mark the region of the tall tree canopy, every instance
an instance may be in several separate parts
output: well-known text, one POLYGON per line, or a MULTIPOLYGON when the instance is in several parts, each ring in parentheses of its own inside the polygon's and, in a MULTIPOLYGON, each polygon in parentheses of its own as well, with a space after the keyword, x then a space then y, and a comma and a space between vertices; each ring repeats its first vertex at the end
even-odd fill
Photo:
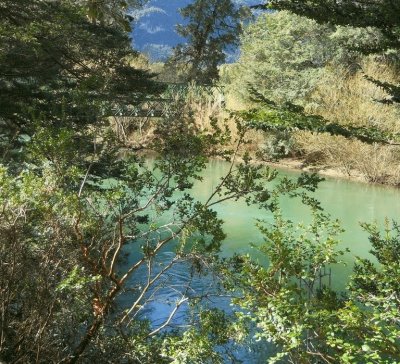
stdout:
POLYGON ((148 0, 77 0, 84 5, 88 18, 93 22, 99 21, 102 24, 108 24, 106 25, 114 24, 120 26, 127 31, 131 31, 130 21, 134 20, 131 16, 127 15, 127 12, 139 7, 143 6, 148 0))
POLYGON ((284 129, 290 124, 297 129, 299 120, 309 120, 303 125, 305 130, 324 130, 350 138, 354 137, 369 142, 397 143, 399 135, 388 133, 378 125, 369 123, 367 118, 362 128, 345 119, 330 124, 328 116, 321 124, 314 118, 308 118, 307 113, 318 113, 318 94, 315 100, 309 99, 321 84, 321 75, 339 68, 350 75, 358 73, 374 87, 382 91, 383 96, 370 101, 388 104, 399 102, 400 89, 395 79, 393 82, 378 75, 369 73, 367 69, 363 69, 367 55, 374 55, 377 62, 398 67, 399 51, 395 41, 396 29, 394 21, 387 26, 381 23, 379 27, 373 27, 372 15, 364 15, 370 20, 361 24, 357 19, 352 25, 351 16, 337 20, 334 13, 327 12, 324 0, 308 12, 310 2, 275 1, 260 7, 265 8, 280 9, 260 16, 257 21, 249 26, 242 37, 242 53, 237 65, 231 67, 233 77, 226 75, 233 80, 233 88, 238 93, 253 101, 260 101, 261 108, 270 109, 273 102, 285 109, 297 110, 292 116, 284 121, 286 113, 278 115, 273 112, 247 114, 243 117, 255 125, 263 124, 272 129, 280 125, 284 129), (295 104, 294 108, 284 103, 295 104), (305 112, 304 106, 309 106, 305 112))
POLYGON ((334 42, 330 37, 332 33, 332 27, 318 25, 315 21, 283 11, 275 13, 268 13, 260 15, 256 21, 245 28, 241 41, 240 57, 236 65, 237 69, 234 89, 246 98, 251 97, 251 90, 258 92, 267 98, 279 103, 290 102, 304 103, 310 92, 314 89, 324 67, 336 57, 337 49, 334 42))
POLYGON ((227 52, 230 46, 236 45, 238 41, 238 37, 241 32, 241 25, 240 20, 243 14, 243 10, 239 8, 230 0, 196 0, 180 10, 181 14, 186 20, 188 24, 177 26, 177 32, 183 37, 187 39, 187 43, 178 45, 174 50, 174 53, 170 62, 174 64, 183 64, 188 67, 187 74, 187 79, 195 81, 199 83, 209 83, 218 78, 218 66, 225 61, 227 52))
POLYGON ((396 1, 385 0, 381 1, 373 1, 363 0, 355 1, 347 0, 338 2, 333 0, 313 0, 309 1, 301 0, 294 1, 288 0, 273 0, 261 7, 268 8, 273 8, 279 10, 289 10, 297 14, 306 16, 314 19, 320 22, 328 22, 340 25, 350 25, 356 27, 374 27, 380 29, 388 38, 388 40, 392 42, 392 46, 399 45, 399 38, 398 29, 400 22, 398 15, 400 8, 400 4, 396 1))
POLYGON ((41 120, 55 125, 72 127, 95 122, 110 114, 115 106, 133 104, 148 94, 157 92, 161 89, 151 79, 151 75, 142 70, 138 70, 128 66, 129 57, 134 57, 128 36, 116 26, 100 26, 87 20, 85 6, 72 1, 0 1, 0 91, 1 95, 0 106, 1 134, 3 138, 2 153, 8 152, 7 141, 17 141, 20 134, 32 135, 32 128, 41 120))
MULTIPOLYGON (((257 6, 265 9, 288 10, 296 14, 305 16, 313 19, 320 23, 329 23, 333 24, 377 30, 380 33, 372 43, 357 44, 355 48, 362 53, 367 54, 375 53, 378 54, 388 53, 398 62, 398 51, 400 48, 400 19, 398 16, 400 9, 400 3, 396 1, 385 0, 381 1, 373 1, 363 0, 357 1, 347 0, 338 2, 333 0, 298 0, 294 1, 288 0, 273 0, 264 5, 257 6)), ((400 98, 400 88, 396 85, 380 82, 371 78, 370 81, 375 83, 393 95, 393 101, 397 102, 400 98)))

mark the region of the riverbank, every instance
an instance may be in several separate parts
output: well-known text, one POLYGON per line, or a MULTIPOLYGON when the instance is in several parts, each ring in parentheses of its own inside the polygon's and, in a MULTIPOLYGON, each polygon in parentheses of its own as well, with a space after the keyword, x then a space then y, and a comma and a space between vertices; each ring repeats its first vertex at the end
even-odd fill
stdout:
MULTIPOLYGON (((284 169, 316 173, 322 176, 364 183, 374 185, 380 185, 397 188, 400 186, 400 168, 395 167, 391 164, 386 165, 386 163, 380 164, 381 161, 374 161, 380 165, 377 167, 373 164, 365 160, 357 164, 364 172, 357 169, 340 167, 340 160, 337 167, 328 163, 326 164, 311 164, 304 158, 285 158, 275 161, 268 161, 262 160, 258 157, 261 147, 264 143, 265 137, 262 133, 253 131, 250 138, 251 142, 246 143, 239 151, 239 155, 243 155, 247 153, 252 157, 254 162, 284 169)), ((148 152, 147 147, 151 144, 154 139, 154 125, 149 122, 143 130, 131 133, 125 140, 129 149, 142 150, 146 155, 148 152)), ((237 131, 232 119, 228 126, 232 133, 234 141, 237 136, 237 131)), ((199 129, 205 129, 204 120, 200 124, 199 129)))
POLYGON ((389 184, 379 183, 375 183, 368 181, 364 178, 362 174, 355 171, 350 174, 345 173, 338 168, 334 168, 330 166, 321 166, 307 165, 302 159, 298 158, 285 158, 275 162, 274 161, 262 162, 263 163, 270 166, 290 170, 304 171, 305 172, 316 173, 320 175, 339 179, 343 179, 375 185, 385 185, 390 186, 389 184))

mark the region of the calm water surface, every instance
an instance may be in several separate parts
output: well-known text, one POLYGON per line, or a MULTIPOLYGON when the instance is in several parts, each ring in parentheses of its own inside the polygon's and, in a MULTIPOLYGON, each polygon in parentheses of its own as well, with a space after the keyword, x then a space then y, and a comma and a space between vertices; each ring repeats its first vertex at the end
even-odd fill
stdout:
MULTIPOLYGON (((343 289, 346 280, 356 256, 363 257, 372 257, 369 253, 370 247, 367 234, 360 226, 360 222, 376 222, 383 227, 385 217, 396 220, 400 218, 400 190, 394 188, 326 177, 325 181, 321 182, 318 189, 313 195, 320 201, 323 208, 333 219, 338 219, 345 230, 340 236, 341 242, 339 248, 348 248, 352 251, 346 254, 343 259, 348 263, 346 267, 333 268, 332 284, 334 288, 343 289)), ((252 252, 249 242, 256 243, 262 242, 262 238, 255 225, 256 219, 262 219, 268 222, 273 222, 271 213, 259 209, 253 206, 247 206, 243 201, 236 202, 230 201, 214 207, 224 221, 224 228, 228 235, 223 245, 222 254, 228 256, 234 253, 243 253, 252 252)), ((197 183, 194 189, 196 196, 201 199, 206 197, 218 183, 221 176, 228 170, 228 164, 221 161, 212 161, 204 174, 204 179, 201 183, 197 183)), ((295 222, 309 222, 311 218, 309 209, 296 199, 282 198, 281 207, 284 217, 295 222)), ((278 169, 279 173, 278 179, 285 176, 295 179, 299 176, 300 172, 283 169, 278 169)))
MULTIPOLYGON (((314 195, 320 202, 325 211, 330 214, 332 218, 339 219, 345 232, 340 235, 341 241, 339 248, 349 248, 351 252, 346 254, 343 259, 348 265, 332 267, 332 289, 344 290, 356 256, 371 258, 368 236, 360 227, 359 222, 371 222, 375 221, 382 226, 386 217, 397 220, 400 216, 400 190, 383 186, 360 183, 340 179, 326 178, 314 195)), ((227 234, 227 238, 223 243, 221 255, 230 256, 236 253, 249 253, 257 256, 255 249, 251 247, 251 243, 258 244, 262 242, 262 237, 255 225, 257 219, 262 219, 268 222, 273 222, 271 213, 253 206, 248 206, 243 202, 228 201, 216 206, 215 209, 224 221, 224 229, 227 234)), ((183 287, 188 280, 188 269, 184 266, 178 267, 170 272, 165 285, 157 290, 156 298, 144 309, 142 314, 150 320, 155 326, 163 322, 179 297, 179 288, 183 287)), ((204 173, 204 180, 195 184, 193 194, 200 200, 206 200, 211 192, 218 184, 221 178, 228 170, 230 164, 220 161, 211 161, 204 173)), ((281 207, 284 217, 295 222, 309 222, 311 218, 309 209, 296 199, 282 198, 281 207)), ((212 278, 208 277, 203 279, 197 279, 192 282, 197 291, 207 290, 212 278)), ((299 172, 280 169, 278 179, 285 176, 295 179, 299 176, 299 172)), ((264 352, 261 356, 250 359, 249 353, 243 355, 248 363, 263 362, 269 352, 264 352)), ((229 299, 218 299, 211 304, 221 308, 229 309, 229 299)), ((173 252, 163 251, 160 259, 167 261, 173 257, 173 252)), ((128 307, 132 297, 124 297, 120 303, 128 307)), ((132 278, 132 285, 138 284, 141 274, 132 278)), ((177 319, 179 324, 179 317, 183 317, 185 310, 182 305, 182 313, 177 319)), ((131 257, 138 254, 131 250, 131 257)), ((264 346, 262 350, 271 350, 264 346)))

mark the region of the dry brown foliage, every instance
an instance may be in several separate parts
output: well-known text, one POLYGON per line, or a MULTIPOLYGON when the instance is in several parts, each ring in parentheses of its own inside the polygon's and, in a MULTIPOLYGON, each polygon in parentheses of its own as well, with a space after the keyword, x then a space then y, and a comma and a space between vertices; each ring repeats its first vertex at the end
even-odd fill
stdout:
POLYGON ((328 69, 323 78, 320 80, 319 85, 312 97, 312 101, 308 111, 316 112, 329 120, 343 124, 350 124, 360 126, 378 126, 385 130, 396 132, 400 132, 400 109, 392 104, 385 104, 377 100, 389 100, 390 96, 387 92, 366 78, 368 76, 382 82, 390 82, 395 84, 399 82, 399 78, 395 66, 391 64, 385 63, 372 57, 368 57, 361 64, 361 68, 355 72, 340 68, 328 69))
MULTIPOLYGON (((376 57, 369 56, 365 58, 357 71, 351 72, 345 69, 328 69, 318 86, 310 101, 307 111, 321 115, 326 119, 339 124, 369 127, 377 127, 386 131, 396 133, 400 133, 400 107, 395 104, 380 102, 382 100, 389 100, 391 96, 382 88, 367 79, 366 76, 373 78, 382 82, 399 83, 400 79, 396 66, 376 57)), ((398 146, 373 144, 369 145, 357 140, 336 136, 306 132, 298 132, 295 136, 296 151, 301 153, 306 159, 306 163, 312 163, 321 167, 337 168, 347 175, 361 174, 365 180, 371 182, 384 183, 396 185, 400 185, 400 155, 398 146)))
POLYGON ((354 139, 349 139, 339 136, 333 136, 326 134, 320 134, 308 132, 298 132, 294 137, 297 150, 301 152, 304 157, 307 164, 312 164, 316 165, 320 168, 336 168, 348 176, 356 176, 361 175, 366 181, 376 183, 383 183, 395 185, 400 185, 400 167, 399 163, 400 151, 400 147, 375 144, 370 145, 354 139))

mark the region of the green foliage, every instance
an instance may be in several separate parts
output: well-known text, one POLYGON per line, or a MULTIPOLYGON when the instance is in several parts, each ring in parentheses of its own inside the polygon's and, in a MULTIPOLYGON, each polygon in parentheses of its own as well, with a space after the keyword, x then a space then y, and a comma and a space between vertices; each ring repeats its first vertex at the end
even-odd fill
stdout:
POLYGON ((364 259, 358 259, 355 265, 354 272, 349 285, 351 296, 358 306, 364 308, 362 319, 358 322, 359 326, 356 336, 366 344, 362 348, 366 357, 383 363, 398 362, 400 353, 399 340, 400 336, 399 313, 399 302, 398 298, 400 293, 399 278, 399 259, 400 235, 398 223, 393 222, 392 227, 387 220, 383 233, 376 224, 363 224, 363 228, 369 233, 369 239, 372 246, 371 252, 376 258, 380 265, 364 259))
MULTIPOLYGON (((176 100, 171 113, 156 122, 153 144, 147 147, 153 156, 151 160, 126 147, 114 132, 108 118, 116 108, 128 108, 162 90, 145 71, 132 68, 129 63, 133 56, 127 35, 121 31, 120 16, 128 2, 36 1, 0 1, 0 88, 2 95, 0 104, 1 150, 3 156, 0 173, 0 360, 11 362, 75 363, 80 362, 184 363, 224 362, 229 357, 229 348, 247 334, 246 322, 253 320, 259 325, 258 337, 271 339, 281 351, 278 357, 292 357, 299 363, 325 355, 344 362, 365 359, 386 362, 398 358, 398 227, 382 236, 377 229, 368 224, 375 253, 383 268, 366 261, 357 263, 348 298, 340 298, 328 289, 317 289, 318 274, 327 265, 337 262, 341 253, 334 249, 340 228, 323 214, 317 201, 309 196, 320 180, 316 175, 302 175, 295 181, 283 177, 273 189, 269 185, 278 175, 264 166, 252 164, 247 154, 239 164, 235 159, 250 127, 238 121, 238 139, 231 151, 230 132, 212 120, 208 129, 201 130, 196 126, 194 112, 182 112, 183 99, 176 100), (267 243, 260 250, 269 257, 270 265, 261 267, 247 257, 237 258, 231 271, 225 261, 218 261, 219 248, 226 235, 213 206, 225 201, 238 199, 275 213, 275 224, 270 228, 259 225, 267 243), (239 285, 244 295, 236 302, 254 313, 254 317, 241 311, 237 323, 226 312, 197 306, 209 297, 196 290, 195 279, 212 273, 217 266, 232 274, 230 283, 239 285), (206 199, 198 201, 190 194, 194 181, 200 180, 208 158, 224 157, 231 166, 206 199), (174 287, 168 315, 162 322, 151 322, 141 316, 161 291, 169 288, 167 276, 177 267, 183 268, 187 274, 179 287, 174 287), (278 200, 282 194, 299 198, 312 208, 314 220, 310 226, 296 226, 279 215, 278 200), (187 327, 175 327, 177 312, 185 316, 187 327), (311 342, 318 351, 311 354, 306 350, 311 342)), ((248 115, 268 119, 270 124, 288 123, 300 109, 276 110, 272 108, 248 115)), ((221 10, 220 16, 231 4, 220 2, 221 10)), ((227 34, 223 41, 233 40, 227 34)), ((310 122, 305 115, 302 123, 310 122)))
POLYGON ((336 27, 329 24, 319 24, 314 20, 285 11, 265 13, 259 16, 255 22, 249 24, 241 37, 241 54, 239 60, 226 75, 228 86, 232 88, 234 92, 246 100, 251 100, 254 92, 279 104, 290 102, 305 106, 311 102, 310 98, 320 81, 321 76, 329 69, 340 66, 353 72, 358 68, 361 57, 356 48, 364 44, 370 44, 380 38, 375 30, 340 26, 336 27))
MULTIPOLYGON (((366 96, 363 100, 376 108, 375 102, 395 103, 397 99, 397 86, 383 79, 379 81, 363 73, 362 67, 365 57, 360 50, 363 46, 381 42, 382 34, 376 29, 336 25, 328 22, 321 24, 312 19, 286 11, 264 13, 246 28, 242 37, 241 56, 237 64, 230 66, 223 74, 228 91, 239 96, 255 108, 242 113, 243 118, 258 130, 264 131, 265 141, 260 154, 263 159, 274 159, 290 154, 290 136, 301 130, 354 138, 367 143, 398 144, 398 136, 396 132, 392 133, 389 126, 380 122, 380 115, 360 117, 355 120, 349 119, 353 115, 350 110, 354 101, 345 99, 349 95, 338 87, 356 74, 371 82, 371 92, 388 92, 392 97, 384 97, 384 100, 370 99, 366 96), (334 92, 327 82, 335 82, 335 77, 341 77, 334 92), (334 99, 339 97, 343 93, 342 107, 337 105, 334 99), (335 73, 336 68, 344 71, 335 73)), ((395 52, 387 53, 375 58, 376 64, 396 64, 395 52)), ((350 90, 354 95, 357 90, 350 90)))
MULTIPOLYGON (((313 355, 307 352, 312 337, 322 338, 324 327, 324 322, 340 305, 340 300, 326 286, 328 282, 326 277, 320 278, 327 266, 338 262, 343 252, 335 250, 338 243, 338 234, 342 231, 337 221, 331 221, 328 216, 313 209, 313 222, 308 226, 301 224, 297 226, 283 218, 279 210, 274 213, 275 220, 273 225, 269 226, 260 222, 259 227, 266 241, 261 245, 260 250, 268 259, 268 267, 261 266, 249 258, 244 259, 235 264, 236 268, 233 274, 237 280, 236 285, 241 287, 244 296, 234 301, 248 313, 248 317, 241 315, 241 320, 253 320, 257 328, 255 335, 259 339, 274 343, 277 347, 277 355, 269 359, 270 364, 284 358, 284 362, 304 363, 319 362, 313 360, 313 355)), ((316 350, 323 345, 323 341, 313 340, 316 350)))
MULTIPOLYGON (((222 225, 212 206, 226 200, 243 198, 249 203, 258 203, 265 208, 273 208, 269 200, 274 193, 267 183, 277 176, 261 166, 253 166, 247 158, 244 164, 235 166, 233 158, 231 169, 205 202, 196 201, 189 193, 195 179, 199 179, 207 157, 220 154, 216 147, 227 141, 225 133, 218 129, 206 131, 202 134, 180 123, 170 124, 163 121, 156 132, 159 137, 154 150, 158 153, 153 163, 147 165, 142 158, 132 154, 117 162, 115 169, 90 149, 80 148, 89 165, 86 170, 75 154, 74 132, 68 129, 41 128, 27 144, 27 157, 33 161, 18 172, 2 167, 1 172, 1 281, 1 297, 4 302, 2 360, 12 360, 17 355, 28 362, 38 355, 45 361, 61 361, 91 360, 101 355, 111 361, 118 357, 136 360, 152 349, 151 362, 161 362, 175 359, 174 355, 189 355, 194 362, 202 362, 214 348, 227 342, 233 333, 224 338, 218 326, 210 327, 218 320, 225 321, 221 313, 198 313, 193 318, 193 326, 199 319, 206 328, 200 334, 194 329, 175 331, 172 337, 163 330, 179 309, 189 298, 186 292, 195 292, 190 279, 178 290, 182 296, 171 313, 171 318, 158 326, 147 324, 138 315, 164 285, 163 275, 176 266, 185 265, 192 274, 209 274, 225 235, 222 225), (160 252, 167 248, 174 253, 160 261, 160 252), (176 149, 178 131, 185 150, 176 149), (191 348, 183 344, 188 340, 199 343, 191 348), (39 341, 31 339, 40 327, 39 341), (116 304, 121 297, 128 307, 116 304), (140 334, 133 328, 141 326, 140 334), (19 340, 26 342, 22 347, 19 340)), ((317 180, 303 178, 297 182, 283 181, 276 193, 285 192, 295 195, 301 187, 312 191, 317 180)))
POLYGON ((187 39, 187 44, 180 44, 174 50, 174 54, 168 62, 173 65, 183 64, 188 66, 187 72, 186 81, 194 81, 200 84, 210 84, 218 78, 218 66, 225 61, 226 57, 225 51, 231 46, 236 45, 241 31, 240 19, 244 16, 243 10, 237 8, 231 0, 214 0, 210 1, 202 0, 197 0, 181 9, 181 15, 187 20, 187 24, 177 26, 177 32, 183 37, 187 39))
MULTIPOLYGON (((348 26, 336 26, 328 23, 320 24, 314 20, 285 11, 265 13, 246 28, 241 38, 241 55, 239 61, 225 70, 223 74, 225 84, 229 91, 256 107, 238 114, 255 129, 264 131, 265 141, 259 153, 262 159, 273 159, 288 155, 292 152, 290 136, 300 129, 320 133, 326 133, 358 139, 367 143, 397 144, 399 135, 384 130, 378 123, 373 124, 366 120, 364 126, 349 120, 345 110, 332 121, 328 112, 330 105, 322 103, 319 92, 330 87, 323 84, 324 75, 332 74, 334 68, 345 69, 348 76, 359 70, 363 55, 356 49, 364 44, 378 42, 380 38, 379 31, 368 28, 355 28, 348 26), (322 112, 327 119, 313 114, 322 112)), ((387 83, 367 78, 381 88, 391 92, 395 92, 395 87, 387 83)), ((397 98, 392 98, 386 102, 393 102, 397 98)))
POLYGON ((314 21, 286 12, 264 14, 259 16, 255 22, 250 24, 245 30, 241 40, 241 55, 237 65, 239 73, 236 80, 234 80, 236 89, 247 99, 251 96, 251 89, 253 88, 265 97, 279 103, 287 101, 294 102, 299 101, 304 102, 317 83, 323 69, 336 55, 337 50, 330 37, 332 33, 332 27, 319 25, 314 21))
POLYGON ((377 142, 387 144, 398 143, 399 139, 399 135, 385 131, 377 127, 370 127, 354 126, 350 124, 344 125, 326 120, 322 116, 306 114, 302 107, 288 103, 279 106, 269 100, 263 99, 264 106, 236 113, 245 120, 250 127, 267 132, 293 132, 299 130, 306 130, 321 133, 328 133, 332 135, 340 135, 349 138, 355 138, 367 143, 372 143, 377 142))
MULTIPOLYGON (((182 113, 183 100, 178 98, 168 114, 155 126, 153 143, 148 149, 155 155, 152 164, 131 150, 122 155, 123 144, 112 129, 109 118, 115 108, 125 109, 163 89, 151 81, 151 75, 128 65, 133 55, 127 35, 100 14, 89 22, 86 16, 87 10, 81 2, 38 1, 0 2, 1 69, 0 86, 2 93, 0 113, 3 161, 0 171, 0 277, 1 323, 0 360, 27 362, 62 362, 92 361, 171 362, 173 353, 167 353, 168 333, 178 309, 186 313, 188 300, 201 301, 192 285, 193 276, 210 273, 225 235, 221 221, 211 207, 225 200, 241 198, 267 206, 270 195, 267 183, 275 176, 247 162, 235 168, 235 153, 228 148, 230 133, 212 121, 208 130, 201 131, 196 126, 193 112, 182 113), (159 290, 167 289, 165 276, 176 267, 185 267, 189 278, 173 293, 179 296, 164 322, 151 323, 141 317, 142 310, 149 306, 159 290), (199 179, 209 157, 221 156, 231 161, 231 169, 206 201, 197 201, 189 194, 194 181, 199 179), (165 258, 160 258, 167 249, 171 254, 165 258)), ((191 335, 205 346, 190 353, 191 360, 201 361, 214 347, 227 341, 216 328, 208 329, 217 317, 221 323, 223 316, 199 312, 193 316, 192 326, 201 321, 205 329, 200 336, 193 329, 173 331, 173 339, 179 343, 191 335)), ((242 144, 247 129, 243 128, 236 147, 242 144)), ((176 352, 190 349, 177 345, 176 352)), ((301 186, 287 185, 289 191, 301 186)))
POLYGON ((183 333, 183 335, 176 336, 170 335, 164 342, 164 346, 163 351, 165 355, 174 359, 170 362, 176 364, 189 363, 224 363, 223 351, 218 352, 215 347, 226 345, 229 341, 235 335, 231 320, 224 312, 217 309, 202 309, 199 314, 199 320, 196 325, 183 333))
POLYGON ((344 252, 337 250, 338 234, 342 231, 337 221, 332 221, 323 213, 313 210, 313 222, 308 226, 301 224, 296 226, 290 221, 285 220, 277 209, 274 223, 270 225, 261 224, 260 229, 266 241, 258 248, 268 260, 268 266, 261 265, 250 258, 236 257, 233 261, 231 276, 233 287, 241 287, 242 296, 235 301, 245 312, 238 315, 239 320, 246 322, 252 321, 256 327, 255 336, 261 340, 275 344, 277 351, 276 355, 267 360, 271 363, 279 362, 302 363, 358 363, 362 362, 381 363, 397 363, 400 349, 399 302, 399 275, 398 264, 399 228, 395 223, 391 229, 388 223, 383 234, 376 225, 364 224, 364 228, 369 232, 373 249, 371 253, 378 259, 379 266, 366 259, 357 261, 346 293, 341 295, 331 290, 328 284, 328 278, 324 275, 330 265, 340 263, 340 257, 344 252))
MULTIPOLYGON (((133 153, 118 159, 118 144, 107 128, 94 132, 81 130, 78 135, 87 141, 94 136, 103 142, 99 150, 85 144, 75 150, 77 133, 69 128, 40 127, 26 143, 25 164, 19 169, 2 167, 1 172, 1 277, 0 282, 3 305, 2 360, 12 360, 17 356, 28 362, 38 355, 46 362, 61 361, 92 360, 101 356, 112 362, 121 357, 127 360, 142 360, 147 354, 149 363, 170 361, 188 355, 193 362, 202 362, 218 346, 224 346, 240 330, 227 327, 229 334, 219 325, 211 327, 217 319, 221 322, 225 320, 221 313, 200 312, 193 316, 193 327, 200 321, 205 328, 200 334, 193 329, 175 331, 171 337, 166 330, 178 309, 193 297, 193 302, 202 302, 191 283, 193 275, 210 274, 222 241, 225 237, 221 221, 211 207, 226 200, 244 199, 249 203, 257 203, 263 208, 272 209, 271 196, 281 193, 303 196, 304 190, 313 190, 318 179, 301 177, 296 183, 284 179, 275 192, 268 185, 277 175, 262 166, 253 166, 248 158, 241 164, 235 165, 234 153, 221 152, 221 146, 230 141, 225 131, 216 127, 202 133, 192 127, 193 119, 181 120, 172 118, 169 122, 161 120, 156 131, 157 136, 153 150, 157 155, 151 164, 133 153), (165 322, 157 325, 141 320, 140 313, 165 285, 164 275, 179 265, 191 272, 190 278, 173 292, 180 295, 165 322), (196 201, 189 193, 194 180, 199 180, 208 157, 222 155, 231 160, 231 168, 205 202, 196 201), (160 255, 166 248, 172 253, 160 260, 160 255), (39 340, 32 339, 40 328, 39 340), (187 340, 197 345, 186 347, 187 340)), ((246 128, 242 127, 239 146, 245 137, 246 128)), ((213 354, 210 360, 217 360, 218 354, 213 354)))
POLYGON ((115 26, 102 26, 88 21, 81 4, 71 1, 22 1, 0 2, 0 38, 2 39, 0 49, 0 88, 2 96, 0 103, 1 115, 0 134, 2 138, 1 153, 5 157, 16 153, 22 145, 19 135, 32 136, 36 127, 53 125, 59 127, 67 127, 75 130, 85 128, 87 125, 104 121, 106 116, 112 115, 115 107, 122 104, 134 104, 146 95, 160 91, 160 87, 151 80, 151 76, 147 72, 129 67, 128 58, 135 55, 131 48, 128 36, 115 26))
POLYGON ((126 13, 144 5, 148 0, 115 0, 111 1, 99 0, 83 0, 79 2, 84 6, 85 11, 91 22, 98 22, 104 25, 116 24, 124 30, 128 32, 131 31, 130 21, 135 20, 126 14, 126 13))
POLYGON ((96 281, 100 279, 100 276, 86 276, 82 270, 77 266, 75 266, 67 277, 62 281, 60 283, 56 289, 61 291, 66 290, 80 290, 90 283, 96 281))
MULTIPOLYGON (((348 47, 364 54, 384 54, 393 61, 398 62, 398 52, 400 48, 400 22, 398 18, 395 14, 399 9, 399 3, 387 0, 376 2, 371 2, 364 0, 356 2, 349 0, 338 3, 333 2, 329 0, 293 1, 281 0, 274 0, 261 7, 280 10, 288 10, 296 14, 313 19, 320 24, 331 24, 343 26, 351 26, 350 33, 354 34, 360 31, 365 34, 369 41, 363 41, 355 43, 351 41, 346 41, 348 47)), ((399 96, 398 90, 392 89, 393 93, 393 99, 398 100, 399 96)), ((393 83, 388 89, 397 87, 393 83)))
POLYGON ((281 131, 275 131, 272 133, 268 133, 263 144, 260 149, 257 153, 257 157, 265 161, 276 161, 282 158, 290 156, 293 151, 293 140, 291 134, 291 132, 287 130, 281 131))
POLYGON ((399 9, 399 3, 386 0, 374 3, 364 0, 355 3, 354 1, 348 0, 338 3, 327 0, 298 1, 294 2, 285 0, 275 0, 268 3, 265 7, 282 10, 283 9, 288 10, 294 13, 314 19, 319 23, 324 23, 328 22, 334 24, 364 28, 374 28, 380 30, 382 38, 378 44, 371 44, 363 48, 364 52, 372 52, 374 53, 391 48, 399 48, 398 30, 400 23, 398 18, 395 14, 399 9))

